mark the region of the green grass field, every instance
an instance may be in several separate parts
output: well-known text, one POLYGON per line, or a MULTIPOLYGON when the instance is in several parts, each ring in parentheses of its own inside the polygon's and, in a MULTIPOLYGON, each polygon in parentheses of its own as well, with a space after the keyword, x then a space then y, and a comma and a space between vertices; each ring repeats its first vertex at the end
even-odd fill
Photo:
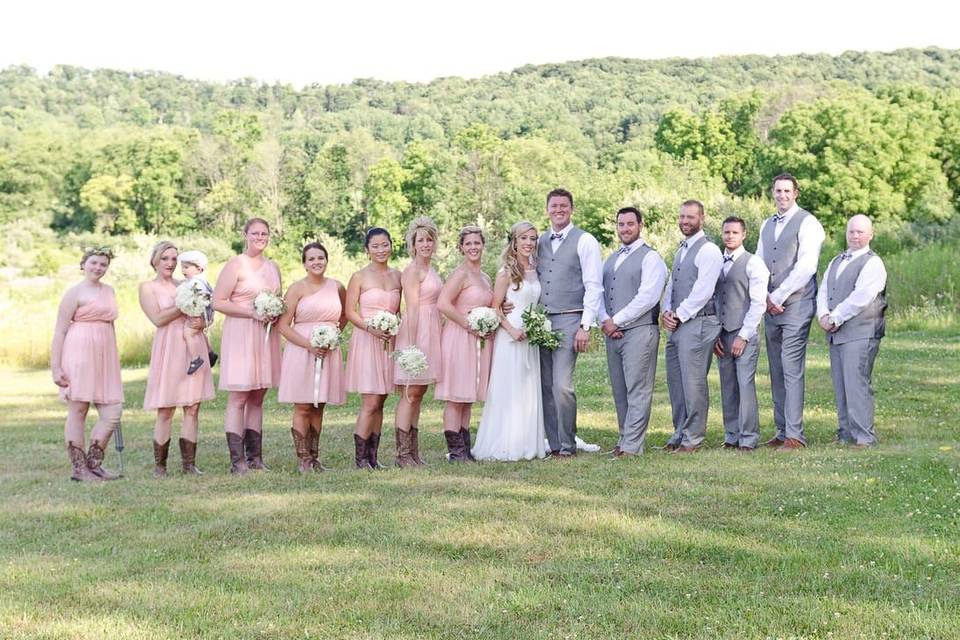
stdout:
MULTIPOLYGON (((430 402, 422 423, 429 469, 364 472, 351 471, 354 406, 331 408, 320 446, 328 474, 298 477, 289 434, 290 410, 268 398, 264 446, 270 473, 231 478, 222 432, 223 396, 203 408, 199 465, 208 473, 200 478, 152 479, 151 415, 137 409, 144 390, 145 369, 126 370, 126 479, 111 483, 72 483, 62 443, 62 411, 46 370, 4 369, 0 442, 0 583, 0 638, 620 638, 960 638, 960 345, 955 326, 948 330, 895 333, 883 342, 875 373, 880 447, 856 452, 832 444, 835 416, 825 348, 820 339, 810 348, 806 418, 811 447, 797 455, 766 451, 748 455, 722 451, 715 368, 711 373, 713 405, 706 452, 676 457, 652 451, 637 459, 615 461, 587 453, 574 460, 456 466, 443 463, 438 404, 430 402)), ((616 430, 602 354, 595 349, 578 366, 581 435, 610 449, 616 430)), ((663 444, 670 428, 662 360, 649 444, 663 444)), ((763 436, 772 432, 769 390, 763 363, 760 389, 763 436)), ((385 429, 383 457, 392 453, 392 429, 385 429)), ((110 451, 106 466, 116 469, 116 454, 110 451)))

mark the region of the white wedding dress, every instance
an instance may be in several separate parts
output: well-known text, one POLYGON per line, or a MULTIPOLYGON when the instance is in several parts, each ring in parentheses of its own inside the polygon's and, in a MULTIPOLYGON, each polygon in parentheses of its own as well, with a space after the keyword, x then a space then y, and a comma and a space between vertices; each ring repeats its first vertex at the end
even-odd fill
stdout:
MULTIPOLYGON (((472 453, 479 460, 512 461, 545 457, 546 449, 540 378, 540 366, 539 347, 531 346, 527 341, 517 342, 501 327, 496 334, 486 400, 472 453)), ((507 318, 514 327, 522 327, 521 315, 526 306, 538 303, 541 287, 535 270, 528 270, 518 291, 511 283, 505 296, 514 306, 507 318)))

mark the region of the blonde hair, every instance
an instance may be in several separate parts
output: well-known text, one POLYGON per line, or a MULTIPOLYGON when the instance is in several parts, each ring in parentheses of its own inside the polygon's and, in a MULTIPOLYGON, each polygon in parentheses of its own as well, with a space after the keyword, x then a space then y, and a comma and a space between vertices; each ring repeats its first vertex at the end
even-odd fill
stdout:
POLYGON ((411 258, 415 258, 415 244, 418 232, 423 231, 436 242, 438 241, 439 230, 434 221, 430 218, 426 216, 419 216, 411 221, 408 227, 405 237, 406 246, 408 253, 411 258))
MULTIPOLYGON (((517 252, 517 241, 520 235, 532 229, 536 231, 535 226, 528 221, 520 221, 511 226, 506 243, 501 255, 501 269, 507 273, 510 281, 514 286, 514 290, 519 290, 521 284, 525 277, 524 270, 520 263, 517 252)), ((535 254, 531 256, 531 263, 535 262, 535 254)))
POLYGON ((179 252, 178 248, 171 242, 166 240, 162 240, 155 245, 152 250, 150 256, 150 265, 156 272, 161 255, 167 250, 171 248, 179 252))
POLYGON ((458 237, 458 247, 462 247, 464 241, 467 236, 473 234, 479 234, 481 239, 482 244, 485 244, 485 235, 482 229, 477 225, 471 224, 463 227, 460 231, 458 237))

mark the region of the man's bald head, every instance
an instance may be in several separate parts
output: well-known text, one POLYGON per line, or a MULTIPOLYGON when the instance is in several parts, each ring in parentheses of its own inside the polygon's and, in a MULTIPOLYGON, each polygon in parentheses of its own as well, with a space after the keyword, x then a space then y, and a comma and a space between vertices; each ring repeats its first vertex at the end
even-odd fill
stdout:
POLYGON ((866 215, 858 214, 851 217, 848 221, 846 231, 847 248, 851 251, 856 251, 863 248, 868 247, 874 235, 872 222, 866 215))

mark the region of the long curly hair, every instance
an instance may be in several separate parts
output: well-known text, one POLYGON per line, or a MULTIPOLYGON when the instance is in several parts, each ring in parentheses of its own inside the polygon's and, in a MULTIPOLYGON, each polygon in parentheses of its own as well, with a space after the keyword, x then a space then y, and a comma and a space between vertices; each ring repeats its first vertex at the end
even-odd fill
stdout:
MULTIPOLYGON (((520 235, 532 229, 536 232, 536 227, 528 221, 523 220, 516 223, 512 226, 509 232, 506 244, 501 254, 501 269, 507 273, 511 282, 514 286, 514 290, 519 290, 525 276, 524 269, 521 265, 518 257, 517 248, 517 242, 520 235)), ((536 255, 535 253, 530 256, 530 261, 532 265, 536 263, 536 255)))

